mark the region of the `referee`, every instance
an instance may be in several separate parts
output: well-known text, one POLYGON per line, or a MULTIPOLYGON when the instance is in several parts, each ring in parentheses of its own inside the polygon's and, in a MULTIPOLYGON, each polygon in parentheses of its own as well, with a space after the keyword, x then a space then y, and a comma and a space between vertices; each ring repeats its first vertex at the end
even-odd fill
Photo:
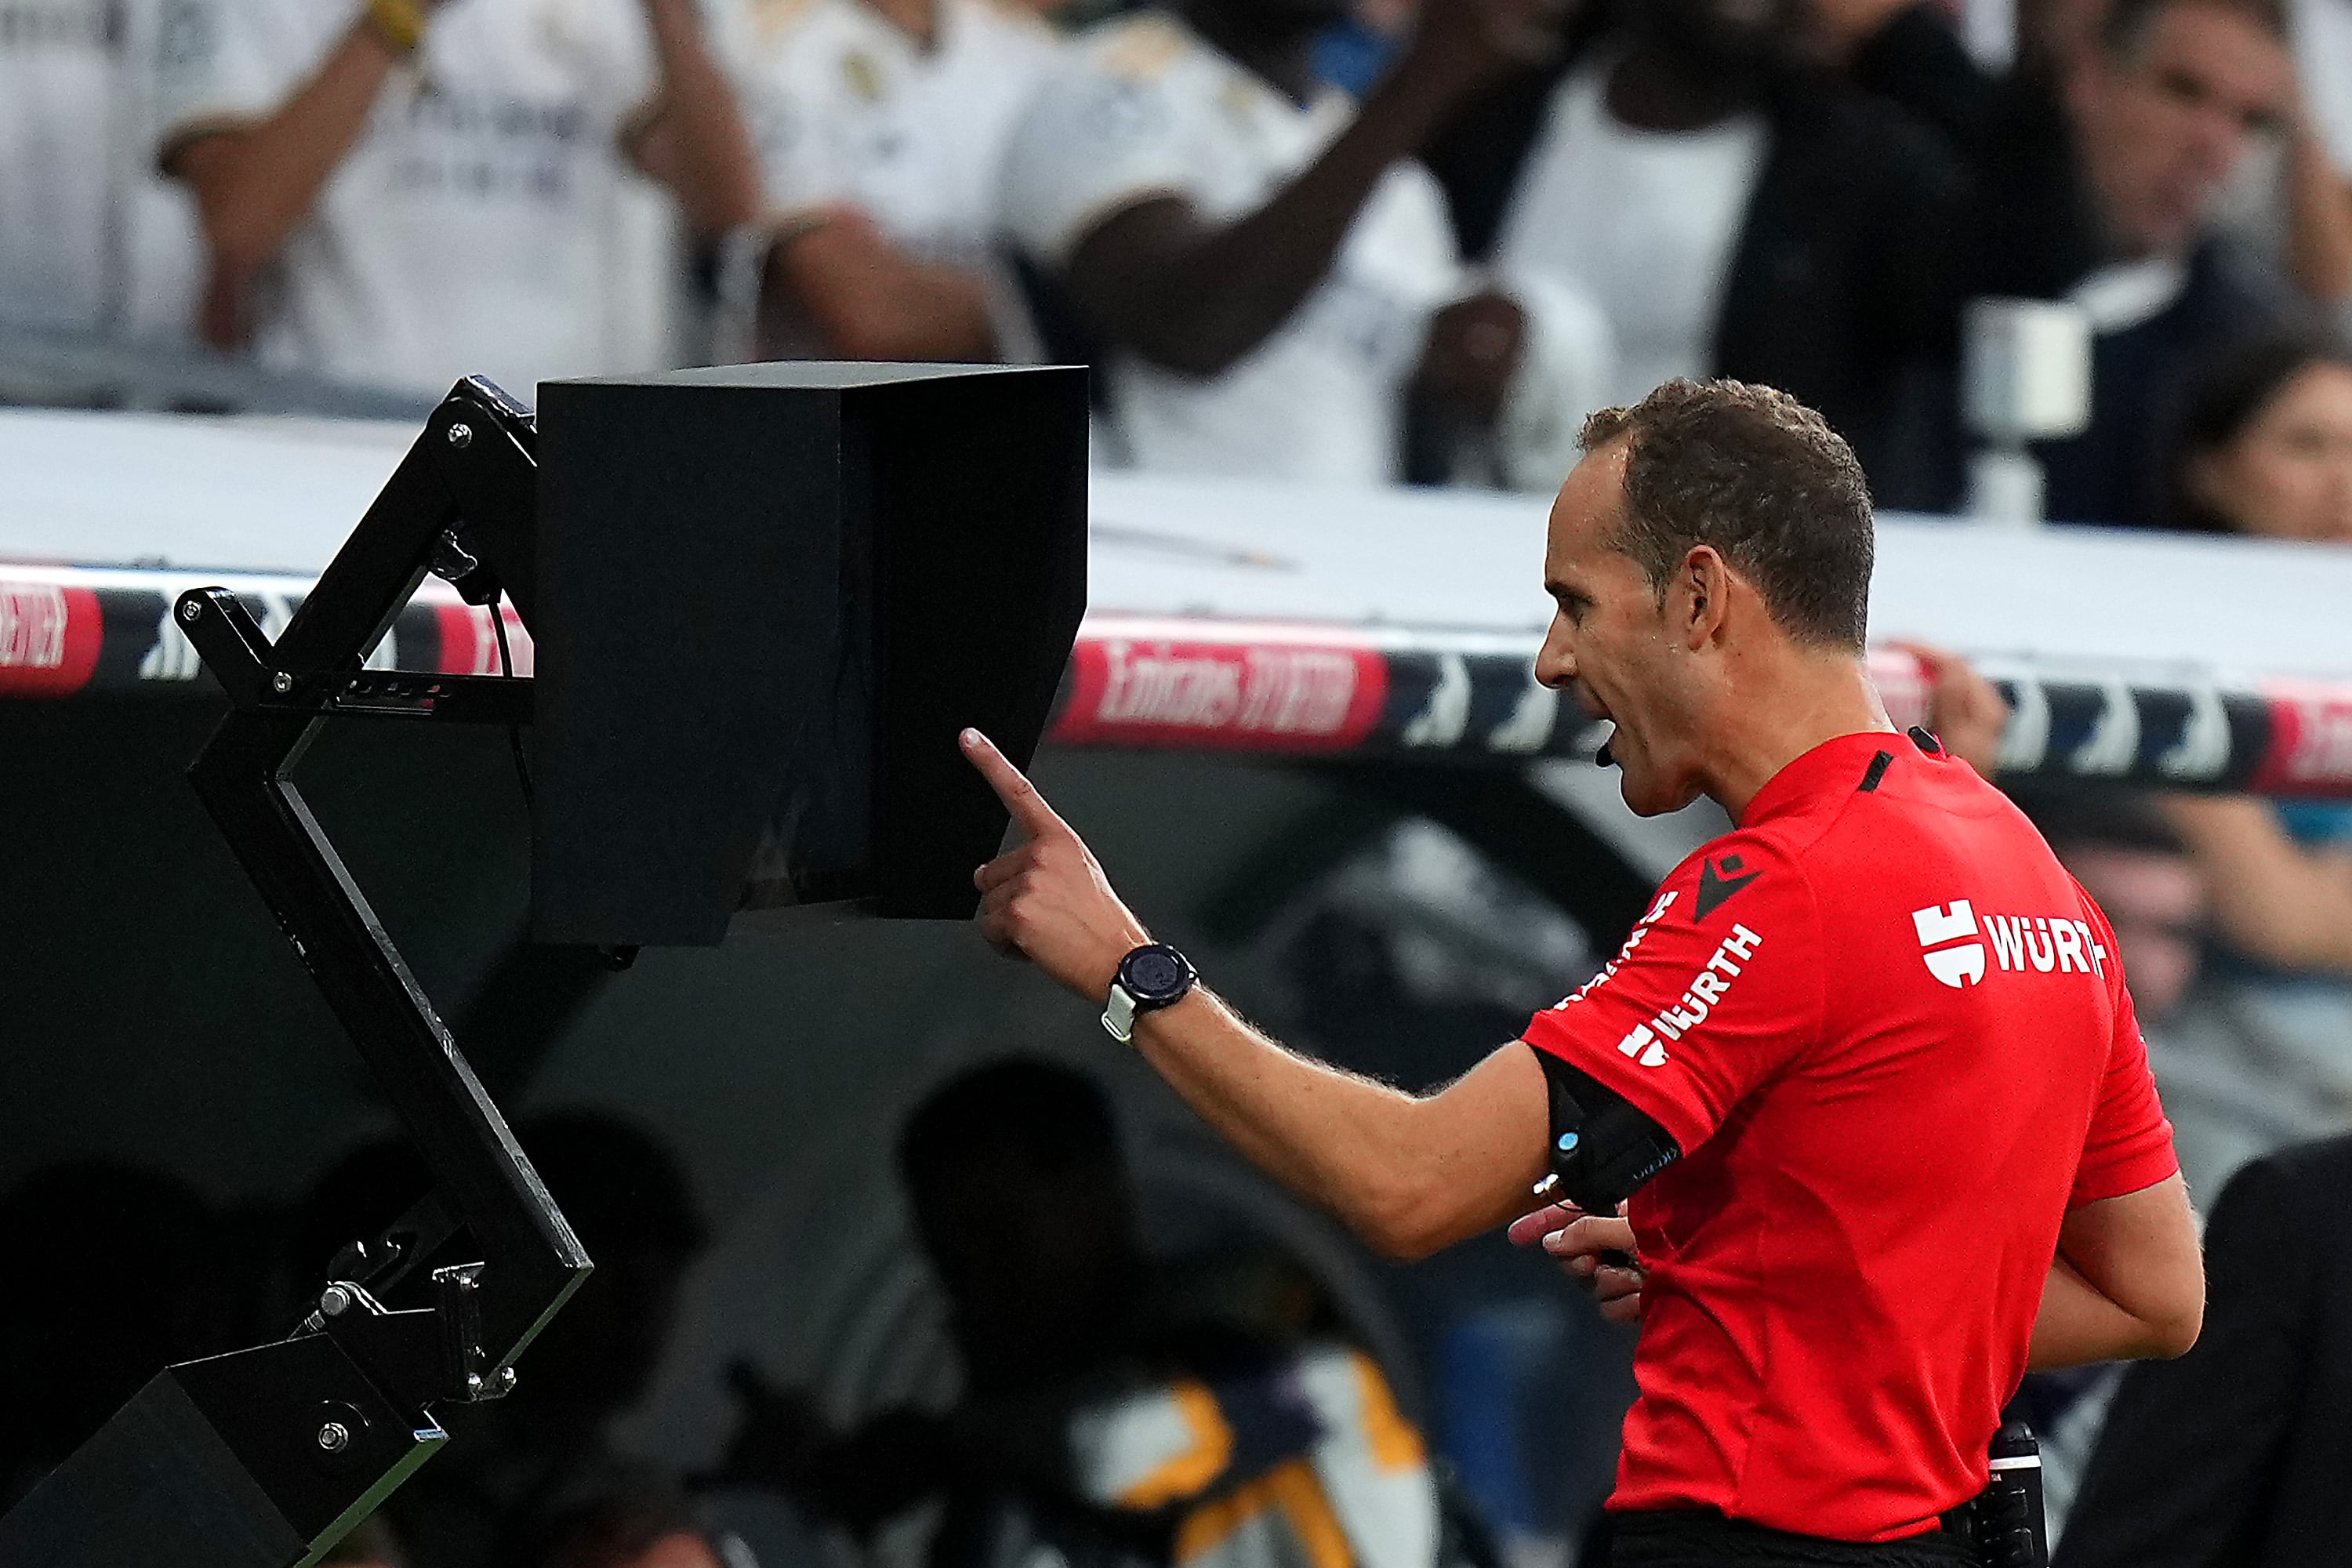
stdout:
POLYGON ((1276 1178, 1337 1214, 1382 1253, 1413 1258, 1514 1218, 1548 1173, 1572 1206, 1522 1223, 1642 1324, 1613 1511, 1618 1564, 1954 1564, 1969 1559, 1939 1518, 1981 1491, 1999 1414, 2027 1370, 2182 1352, 2198 1334, 2204 1286, 2193 1220, 2107 921, 2009 800, 1920 731, 1895 734, 1864 668, 1874 522, 1864 477, 1845 442, 1785 394, 1734 383, 1673 381, 1633 407, 1597 413, 1550 515, 1544 583, 1557 607, 1536 671, 1609 721, 1626 803, 1648 816, 1709 795, 1738 824, 1673 871, 1613 963, 1454 1083, 1420 1097, 1301 1058, 1249 1026, 1128 911, 1079 838, 977 731, 963 742, 1028 837, 978 872, 984 934, 1095 1004, 1195 1110, 1276 1178))

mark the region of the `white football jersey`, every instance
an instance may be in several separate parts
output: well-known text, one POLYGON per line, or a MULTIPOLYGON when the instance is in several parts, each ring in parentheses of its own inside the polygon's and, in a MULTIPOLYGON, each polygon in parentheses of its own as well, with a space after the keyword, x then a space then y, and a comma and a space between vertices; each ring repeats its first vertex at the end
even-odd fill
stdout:
POLYGON ((95 330, 104 326, 118 289, 114 277, 119 253, 115 152, 119 129, 122 17, 113 0, 0 0, 0 323, 21 327, 95 330))
POLYGON ((753 0, 747 45, 747 111, 760 149, 767 202, 779 214, 836 202, 856 205, 901 248, 929 260, 971 263, 984 259, 996 237, 994 197, 998 167, 1013 125, 1033 89, 1058 56, 1059 42, 1035 15, 986 0, 938 0, 934 37, 927 48, 863 0, 753 0))
POLYGON ((143 338, 186 336, 203 267, 193 205, 184 190, 163 178, 153 165, 154 65, 161 45, 157 0, 0 0, 0 323, 16 327, 120 333, 143 338))
POLYGON ((1607 86, 1618 57, 1612 51, 1572 72, 1555 89, 1541 133, 1528 156, 1496 247, 1501 263, 1517 275, 1557 278, 1597 302, 1608 321, 1618 355, 1607 401, 1630 406, 1668 379, 1709 374, 1717 322, 1749 202, 1768 153, 1769 133, 1761 115, 1744 114, 1696 130, 1655 133, 1619 122, 1607 106, 1607 86))
MULTIPOLYGON (((659 81, 652 41, 638 0, 449 0, 433 14, 421 46, 379 92, 367 127, 284 249, 262 303, 255 349, 266 362, 361 384, 435 395, 464 374, 484 374, 528 403, 541 379, 648 368, 667 342, 649 316, 667 299, 667 251, 644 236, 649 184, 627 166, 617 142, 625 122, 646 106, 659 81)), ((214 125, 249 123, 268 115, 314 75, 359 15, 349 0, 167 0, 162 143, 166 147, 214 125)))
MULTIPOLYGON (((1429 315, 1466 288, 1439 186, 1417 163, 1391 168, 1361 209, 1328 275, 1286 322, 1249 354, 1213 379, 1192 378, 1118 352, 1108 367, 1108 390, 1126 457, 1139 468, 1340 482, 1387 483, 1399 474, 1400 393, 1417 363, 1429 315)), ((1037 262, 1056 268, 1105 216, 1155 195, 1181 195, 1212 221, 1229 221, 1258 208, 1348 125, 1355 104, 1334 89, 1303 108, 1208 45, 1167 13, 1146 12, 1090 31, 1039 89, 1015 133, 1005 164, 1001 206, 1005 229, 1037 262)))

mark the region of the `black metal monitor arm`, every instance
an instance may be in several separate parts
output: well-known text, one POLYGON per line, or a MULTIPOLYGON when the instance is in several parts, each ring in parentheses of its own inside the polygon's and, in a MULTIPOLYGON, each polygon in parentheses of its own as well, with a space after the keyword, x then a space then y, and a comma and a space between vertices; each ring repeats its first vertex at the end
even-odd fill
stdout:
POLYGON ((468 378, 444 401, 276 644, 226 589, 195 589, 178 601, 179 626, 229 695, 234 708, 189 770, 199 795, 429 1166, 436 1191, 383 1234, 344 1247, 311 1312, 288 1340, 166 1369, 0 1522, 0 1568, 292 1568, 310 1563, 446 1440, 434 1406, 498 1397, 514 1384, 513 1361, 592 1269, 589 1258, 290 779, 320 724, 337 717, 519 725, 531 717, 530 679, 366 670, 365 660, 428 572, 444 576, 477 606, 508 596, 527 626, 535 612, 535 418, 488 382, 468 378), (481 1260, 432 1270, 431 1305, 391 1310, 379 1300, 464 1226, 481 1260))

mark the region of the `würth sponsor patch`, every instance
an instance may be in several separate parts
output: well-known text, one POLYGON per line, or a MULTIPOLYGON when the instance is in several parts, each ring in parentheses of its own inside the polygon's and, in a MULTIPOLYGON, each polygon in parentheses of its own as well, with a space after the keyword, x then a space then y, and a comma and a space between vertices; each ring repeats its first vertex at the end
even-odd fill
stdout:
POLYGON ((1623 1037, 1616 1047, 1622 1054, 1651 1068, 1664 1065, 1670 1058, 1659 1037, 1672 1042, 1702 1024, 1728 994, 1733 984, 1763 941, 1760 934, 1736 921, 1729 935, 1721 942, 1706 965, 1693 976, 1677 1003, 1664 1009, 1623 1037))
POLYGON ((1983 982, 1988 973, 1988 944, 1994 972, 2076 973, 2103 978, 2106 952, 2086 921, 2065 915, 1977 915, 1969 900, 1916 910, 1911 917, 1927 970, 1941 984, 1957 990, 1983 982))

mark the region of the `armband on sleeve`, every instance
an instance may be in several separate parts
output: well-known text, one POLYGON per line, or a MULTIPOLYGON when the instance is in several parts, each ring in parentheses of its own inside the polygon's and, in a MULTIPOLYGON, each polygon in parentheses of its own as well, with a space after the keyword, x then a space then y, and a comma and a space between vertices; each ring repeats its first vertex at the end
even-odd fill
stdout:
POLYGON ((1549 1086, 1550 1138, 1546 1149, 1552 1177, 1545 1194, 1569 1200, 1589 1214, 1614 1215, 1618 1205, 1676 1159, 1683 1152, 1674 1139, 1654 1121, 1593 1078, 1552 1053, 1539 1049, 1536 1052, 1549 1086))

